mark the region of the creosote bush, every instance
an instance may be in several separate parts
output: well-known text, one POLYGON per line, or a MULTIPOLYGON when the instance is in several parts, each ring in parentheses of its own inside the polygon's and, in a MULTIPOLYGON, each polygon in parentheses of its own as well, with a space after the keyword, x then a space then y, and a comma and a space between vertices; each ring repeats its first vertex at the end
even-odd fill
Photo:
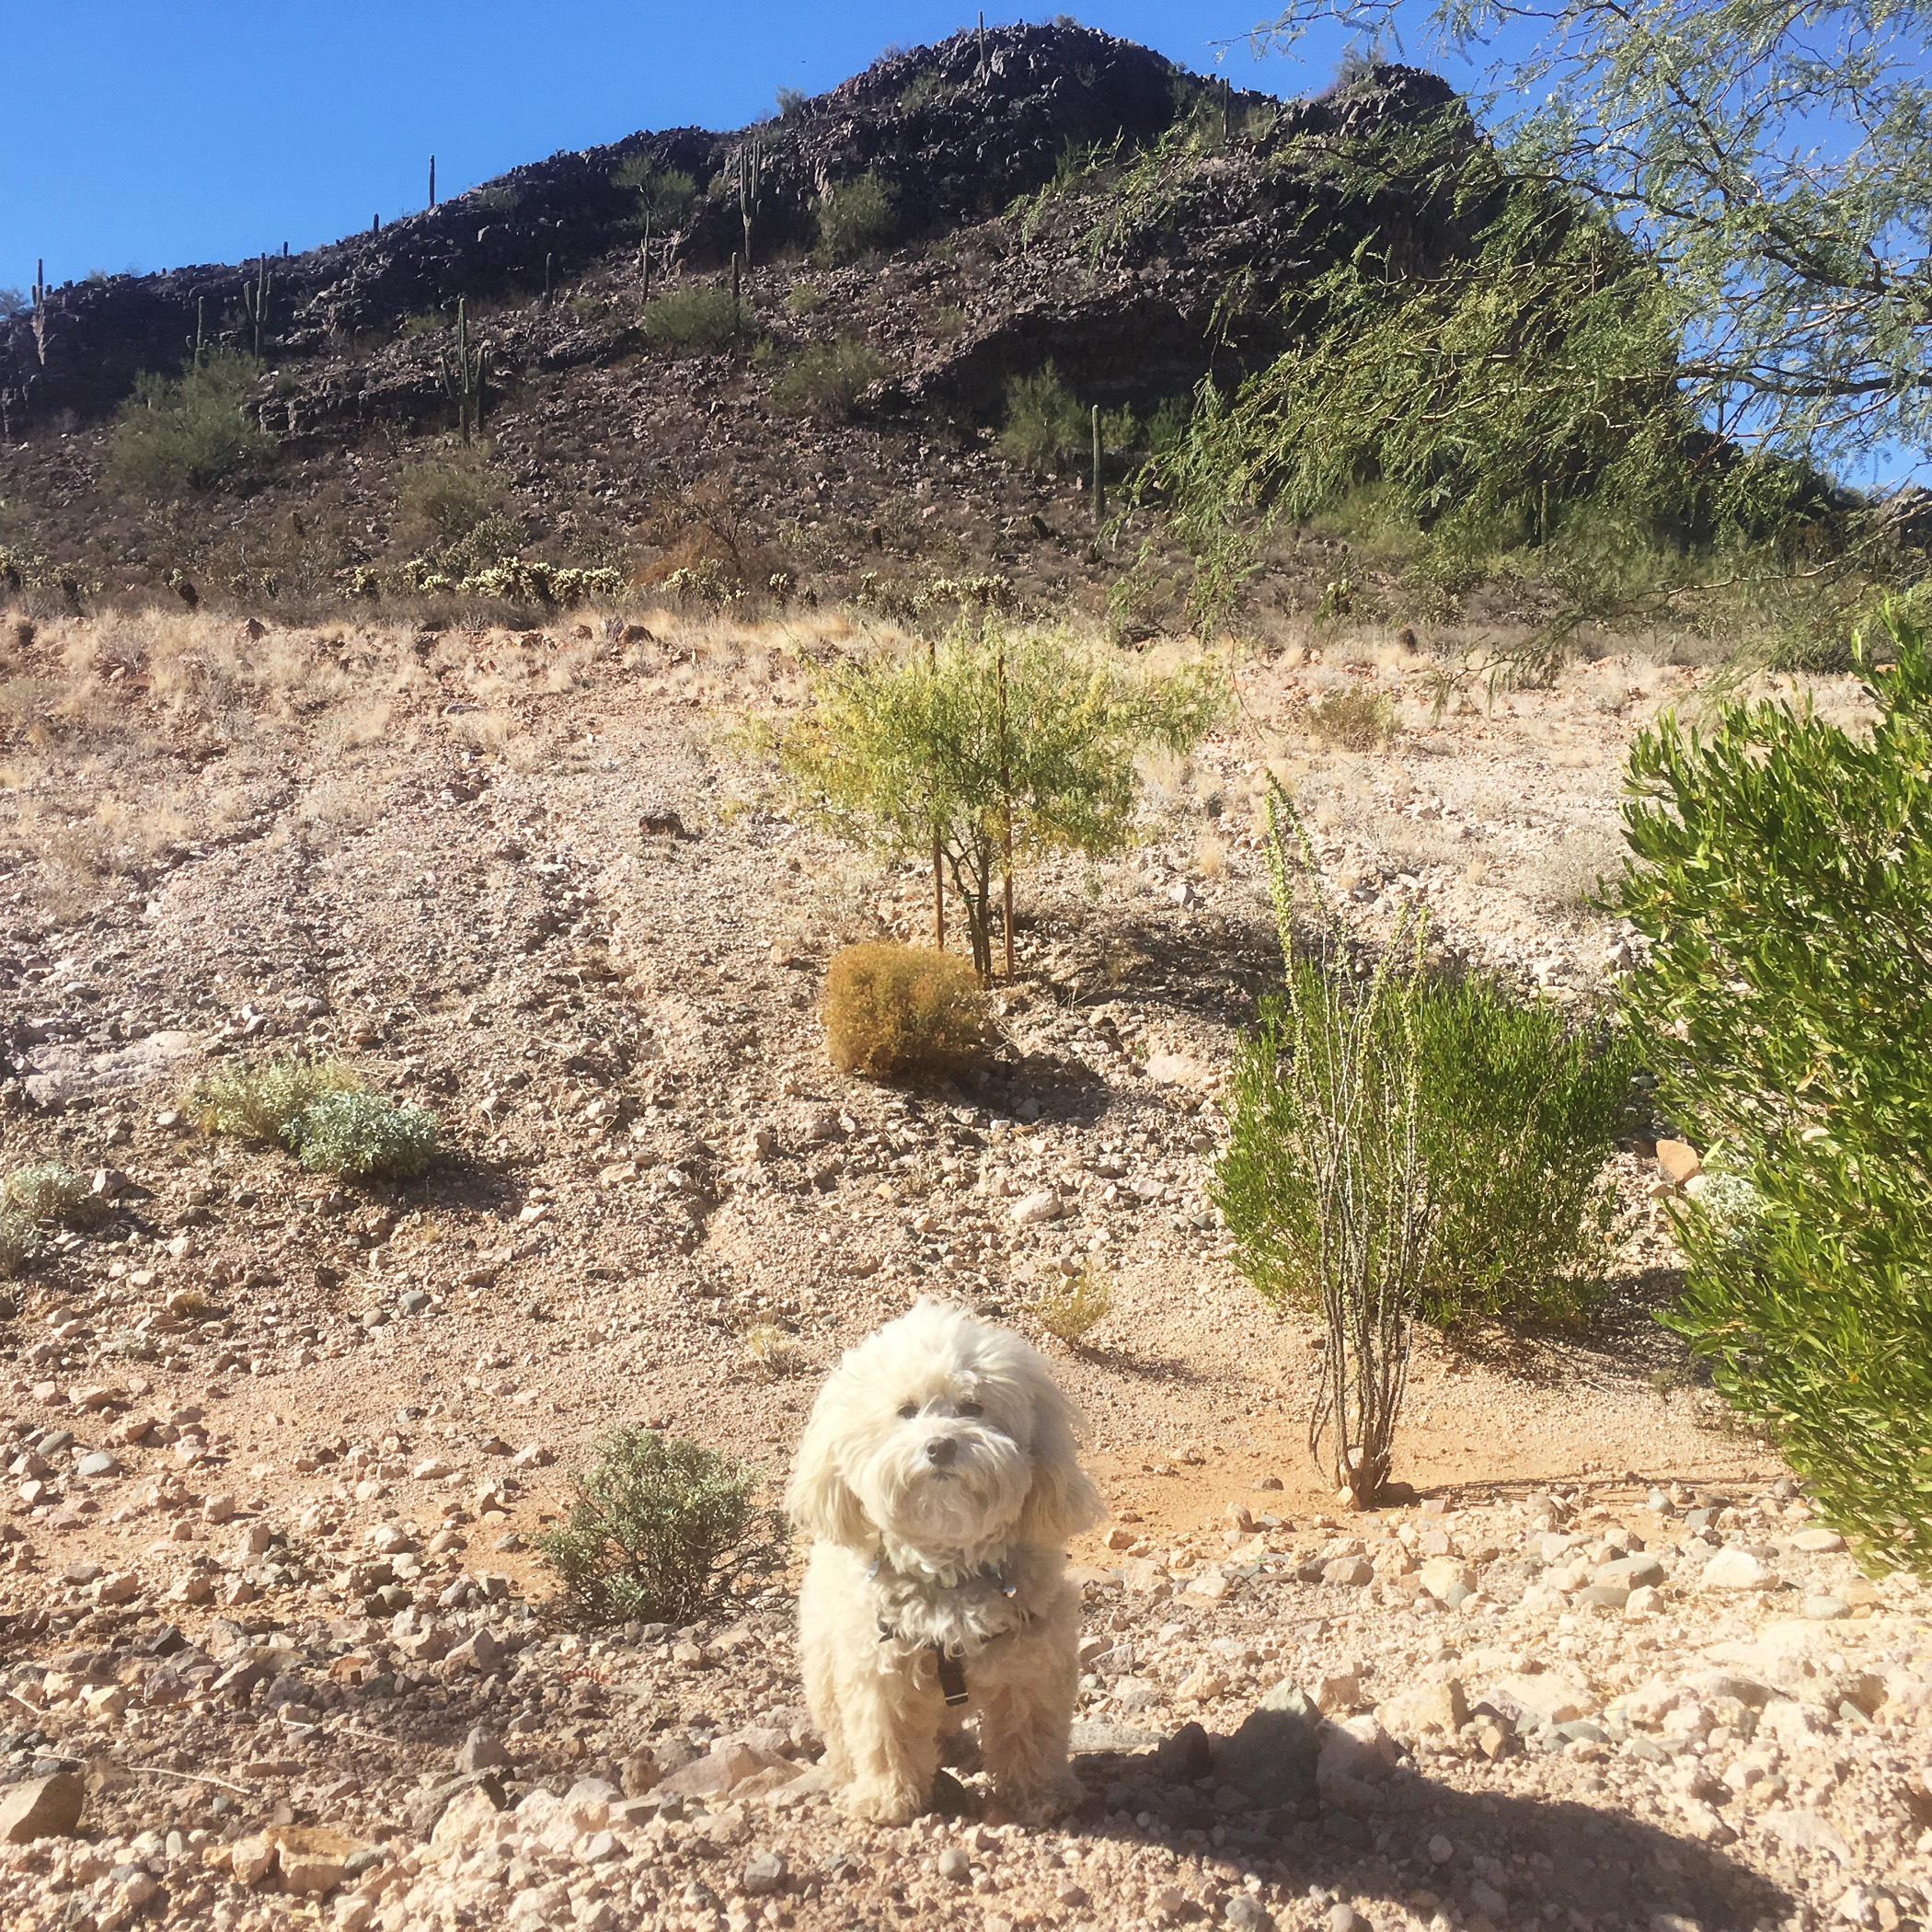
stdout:
POLYGON ((834 422, 845 420, 864 389, 888 373, 885 359, 860 336, 845 335, 832 343, 813 343, 773 385, 773 403, 781 409, 809 414, 820 421, 834 422))
POLYGON ((592 1462, 576 1478, 577 1495, 566 1525, 539 1538, 544 1558, 559 1580, 569 1612, 581 1625, 604 1626, 638 1621, 684 1625, 700 1617, 724 1595, 734 1575, 764 1576, 779 1563, 780 1518, 753 1501, 762 1474, 696 1443, 632 1427, 617 1427, 594 1439, 592 1462))
POLYGON ((880 1078, 953 1075, 971 1065, 983 1043, 987 1006, 976 974, 963 959, 934 949, 882 941, 845 947, 834 955, 827 974, 822 1008, 831 1058, 841 1070, 880 1078))
POLYGON ((1392 700, 1387 695, 1354 687, 1328 693, 1304 712, 1304 720, 1317 738, 1351 751, 1373 751, 1386 746, 1398 729, 1392 700))
POLYGON ((245 411, 245 401, 260 378, 263 367, 254 358, 236 352, 216 350, 172 378, 144 372, 136 377, 134 393, 118 408, 106 460, 106 475, 112 485, 155 499, 213 486, 253 456, 271 451, 274 443, 245 411))
POLYGON ((502 495, 501 486, 487 466, 487 449, 475 445, 441 448, 403 467, 398 479, 398 494, 408 535, 450 544, 466 537, 496 511, 502 495))
POLYGON ((1719 1393, 1777 1441, 1829 1524, 1862 1538, 1871 1557, 1932 1575, 1932 662, 1922 630, 1892 610, 1879 633, 1857 642, 1858 670, 1878 716, 1869 733, 1846 731, 1787 701, 1723 705, 1708 737, 1667 718, 1632 745, 1624 822, 1631 860, 1609 903, 1651 942, 1649 962, 1619 989, 1657 1078, 1659 1105, 1699 1144, 1714 1181, 1675 1217, 1689 1264, 1685 1296, 1664 1318, 1708 1364, 1719 1393))
POLYGON ((728 285, 695 284, 673 288, 646 304, 639 315, 639 328, 651 346, 673 353, 688 353, 722 350, 736 341, 741 328, 741 310, 728 285))

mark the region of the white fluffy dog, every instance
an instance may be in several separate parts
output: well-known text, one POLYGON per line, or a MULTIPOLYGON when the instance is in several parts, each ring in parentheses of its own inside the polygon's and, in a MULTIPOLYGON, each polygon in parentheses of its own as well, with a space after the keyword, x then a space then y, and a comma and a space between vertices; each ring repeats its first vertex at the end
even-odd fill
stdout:
POLYGON ((1077 1797, 1066 1756, 1077 1682, 1078 1590, 1064 1577, 1064 1538, 1098 1520, 1101 1502, 1075 1460, 1075 1413, 1038 1353, 1013 1334, 981 1324, 960 1309, 926 1300, 847 1353, 821 1390, 799 1447, 787 1503, 794 1521, 815 1538, 800 1597, 800 1636, 807 1699, 827 1742, 826 1765, 850 1815, 903 1823, 930 1805, 943 1732, 978 1716, 981 1751, 1001 1816, 1044 1817, 1077 1797))

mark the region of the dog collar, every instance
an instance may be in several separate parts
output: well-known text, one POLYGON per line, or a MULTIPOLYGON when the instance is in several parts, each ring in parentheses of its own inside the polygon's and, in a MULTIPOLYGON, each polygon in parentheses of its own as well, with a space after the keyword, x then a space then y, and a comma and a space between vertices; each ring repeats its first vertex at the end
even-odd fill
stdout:
POLYGON ((876 1581, 883 1571, 923 1589, 946 1592, 991 1583, 1008 1598, 1015 1595, 1018 1587, 1010 1558, 984 1562, 970 1571, 955 1566, 909 1568, 891 1560, 882 1547, 874 1557, 867 1571, 868 1581, 876 1581))

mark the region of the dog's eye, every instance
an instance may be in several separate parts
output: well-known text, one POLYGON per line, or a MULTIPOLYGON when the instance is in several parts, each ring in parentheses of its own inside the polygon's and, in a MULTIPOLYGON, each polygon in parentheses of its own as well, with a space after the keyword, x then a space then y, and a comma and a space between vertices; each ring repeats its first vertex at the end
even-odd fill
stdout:
POLYGON ((909 1402, 900 1408, 898 1412, 901 1418, 910 1420, 914 1418, 920 1413, 918 1404, 909 1402))
POLYGON ((982 1405, 976 1402, 968 1401, 960 1403, 957 1407, 957 1414, 961 1418, 980 1418, 983 1413, 982 1405))

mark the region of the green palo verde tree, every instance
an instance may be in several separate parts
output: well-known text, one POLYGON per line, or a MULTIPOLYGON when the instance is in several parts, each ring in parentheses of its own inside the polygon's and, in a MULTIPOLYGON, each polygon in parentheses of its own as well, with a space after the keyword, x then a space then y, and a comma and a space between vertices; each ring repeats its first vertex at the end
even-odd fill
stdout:
MULTIPOLYGON (((1255 40, 1284 48, 1313 26, 1343 24, 1373 52, 1406 16, 1425 12, 1442 51, 1490 75, 1494 91, 1407 126, 1338 115, 1327 132, 1294 131, 1270 158, 1332 210, 1326 250, 1351 228, 1360 246, 1283 298, 1290 353, 1231 397, 1205 389, 1192 436, 1153 470, 1202 566, 1195 598, 1208 616, 1227 607, 1275 518, 1305 516, 1369 485, 1459 561, 1524 539, 1563 544, 1565 574, 1650 595, 1696 586, 1816 598, 1817 547, 1830 555, 1829 583, 1897 569, 1890 512, 1835 498, 1818 480, 1822 465, 1932 445, 1932 99, 1925 9, 1876 0, 1850 7, 1749 0, 1449 0, 1418 10, 1391 0, 1297 0, 1255 40), (1499 30, 1524 56, 1497 63, 1499 30)), ((1374 83, 1358 53, 1339 91, 1374 83)))
MULTIPOLYGON (((1166 676, 1126 676, 1058 635, 1009 631, 991 616, 963 623, 942 641, 899 660, 888 655, 838 664, 820 674, 811 711, 771 733, 767 744, 802 808, 837 835, 899 857, 932 857, 937 890, 948 875, 964 911, 975 968, 991 977, 994 889, 1003 875, 1008 887, 1006 937, 1011 958, 1010 882, 1015 868, 1049 850, 1100 856, 1130 844, 1138 793, 1135 759, 1150 748, 1181 754, 1197 744, 1225 702, 1224 684, 1215 663, 1206 659, 1166 676)), ((935 920, 943 943, 943 909, 935 920)))
POLYGON ((1719 1188, 1677 1214, 1689 1265, 1686 1294, 1666 1319, 1709 1364, 1720 1393, 1775 1434, 1832 1524, 1864 1538, 1871 1554, 1932 1574, 1932 672, 1923 634, 1895 615, 1857 655, 1877 718, 1869 732, 1844 730, 1788 702, 1725 706, 1708 740, 1667 719, 1633 746, 1624 818, 1632 859, 1610 903, 1650 941, 1650 960, 1625 983, 1623 1003, 1645 1037, 1665 1110, 1701 1141, 1719 1188))

